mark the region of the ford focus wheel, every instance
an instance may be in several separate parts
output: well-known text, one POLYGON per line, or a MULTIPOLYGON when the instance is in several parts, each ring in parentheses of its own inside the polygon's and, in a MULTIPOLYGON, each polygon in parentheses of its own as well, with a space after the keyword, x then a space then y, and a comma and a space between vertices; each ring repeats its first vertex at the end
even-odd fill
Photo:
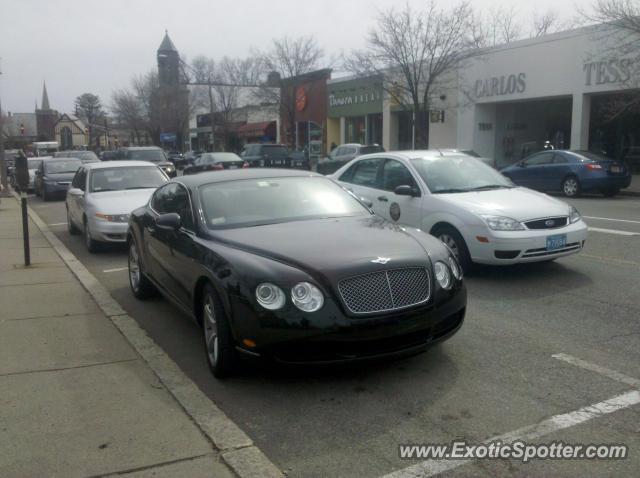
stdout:
POLYGON ((223 378, 232 374, 236 367, 236 353, 229 324, 225 313, 219 298, 212 286, 208 284, 204 287, 202 303, 202 326, 205 349, 208 364, 213 374, 218 378, 223 378))
POLYGON ((455 256, 465 272, 469 272, 473 265, 466 243, 460 233, 453 227, 446 225, 441 225, 434 229, 431 234, 441 240, 446 245, 447 245, 455 256))

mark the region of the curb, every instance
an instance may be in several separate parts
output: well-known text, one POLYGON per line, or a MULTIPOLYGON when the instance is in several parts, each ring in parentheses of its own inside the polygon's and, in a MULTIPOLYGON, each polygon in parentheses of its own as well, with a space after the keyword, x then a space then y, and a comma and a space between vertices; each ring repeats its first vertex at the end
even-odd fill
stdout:
MULTIPOLYGON (((34 211, 28 206, 28 215, 52 247, 93 298, 106 316, 117 328, 146 363, 185 412, 218 450, 222 459, 239 478, 285 478, 281 472, 239 427, 200 390, 194 382, 190 380, 178 366, 119 305, 111 296, 109 292, 55 235, 34 211)), ((19 196, 14 193, 14 197, 19 201, 19 196)))

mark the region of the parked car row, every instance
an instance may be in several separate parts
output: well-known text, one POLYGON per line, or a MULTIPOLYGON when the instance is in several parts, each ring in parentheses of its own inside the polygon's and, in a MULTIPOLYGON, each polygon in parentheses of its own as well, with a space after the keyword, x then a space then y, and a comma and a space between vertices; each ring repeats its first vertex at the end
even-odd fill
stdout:
MULTIPOLYGON (((306 171, 296 171, 276 162, 277 169, 250 165, 251 154, 241 157, 232 153, 203 153, 177 177, 171 181, 165 171, 148 162, 152 149, 129 149, 143 158, 95 162, 58 158, 40 161, 42 184, 49 184, 56 174, 72 174, 71 184, 66 193, 67 224, 70 234, 82 234, 88 251, 96 252, 103 243, 127 243, 129 280, 132 293, 141 300, 160 292, 199 324, 209 367, 218 378, 232 374, 239 358, 244 356, 286 363, 338 363, 413 354, 452 336, 462 326, 466 311, 466 293, 462 275, 476 263, 503 265, 524 262, 549 261, 582 251, 587 237, 587 227, 578 211, 564 202, 516 184, 480 160, 454 150, 440 151, 378 152, 356 157, 328 176, 306 171), (326 244, 340 244, 327 255, 326 244)), ((284 159, 283 151, 275 148, 263 161, 284 159)))

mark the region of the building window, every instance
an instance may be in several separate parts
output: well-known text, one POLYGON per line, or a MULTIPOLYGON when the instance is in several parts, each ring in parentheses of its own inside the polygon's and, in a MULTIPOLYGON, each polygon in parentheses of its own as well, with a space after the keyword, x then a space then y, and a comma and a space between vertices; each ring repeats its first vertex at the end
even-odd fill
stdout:
POLYGON ((73 145, 72 133, 71 129, 67 126, 63 126, 60 131, 61 141, 61 150, 67 150, 72 149, 73 145))

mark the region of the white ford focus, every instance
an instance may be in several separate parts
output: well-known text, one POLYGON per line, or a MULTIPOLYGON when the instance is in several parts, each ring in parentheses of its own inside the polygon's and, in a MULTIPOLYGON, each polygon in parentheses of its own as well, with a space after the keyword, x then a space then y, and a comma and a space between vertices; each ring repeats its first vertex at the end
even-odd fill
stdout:
POLYGON ((494 169, 471 157, 457 152, 444 152, 427 150, 374 154, 356 158, 331 176, 353 193, 370 204, 375 213, 399 224, 417 228, 438 237, 450 247, 466 270, 474 263, 505 265, 523 262, 548 261, 582 251, 587 235, 587 226, 576 209, 564 202, 533 190, 516 186, 494 169))

